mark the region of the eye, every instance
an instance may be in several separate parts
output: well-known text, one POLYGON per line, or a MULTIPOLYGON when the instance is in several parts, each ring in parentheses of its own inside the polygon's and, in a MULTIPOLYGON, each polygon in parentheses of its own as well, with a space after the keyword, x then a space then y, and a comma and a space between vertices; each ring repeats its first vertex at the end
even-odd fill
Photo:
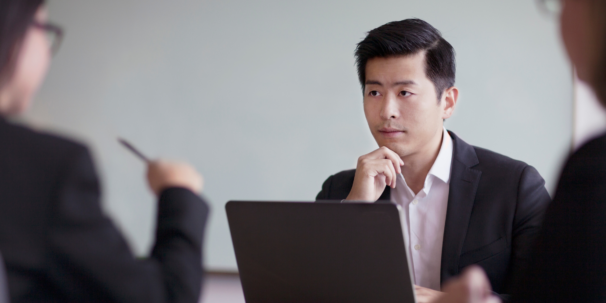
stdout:
POLYGON ((367 94, 370 96, 371 96, 375 97, 380 95, 380 93, 378 91, 374 90, 372 91, 371 91, 367 94))
POLYGON ((407 91, 402 91, 401 90, 400 95, 404 97, 408 97, 409 96, 413 94, 407 91))

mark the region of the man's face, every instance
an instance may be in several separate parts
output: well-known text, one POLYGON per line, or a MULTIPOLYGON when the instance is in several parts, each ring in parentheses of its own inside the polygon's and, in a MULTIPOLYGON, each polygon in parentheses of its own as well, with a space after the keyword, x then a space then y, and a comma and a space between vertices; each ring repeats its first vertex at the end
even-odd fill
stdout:
POLYGON ((427 76, 425 72, 425 51, 413 55, 385 58, 373 58, 368 61, 366 67, 366 82, 364 94, 364 109, 366 118, 371 131, 379 146, 385 146, 404 157, 427 151, 442 133, 443 120, 451 116, 457 95, 452 103, 447 96, 452 96, 452 92, 443 93, 442 100, 438 101, 434 84, 427 76))

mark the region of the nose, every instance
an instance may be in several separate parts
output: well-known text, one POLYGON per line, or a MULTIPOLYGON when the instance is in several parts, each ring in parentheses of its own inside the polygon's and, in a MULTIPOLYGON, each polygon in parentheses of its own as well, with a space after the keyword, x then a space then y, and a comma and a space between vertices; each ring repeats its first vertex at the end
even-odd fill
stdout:
POLYGON ((385 120, 396 119, 399 117, 399 112, 398 107, 397 100, 396 96, 390 93, 391 94, 387 94, 383 100, 382 104, 381 113, 380 111, 381 118, 385 120))

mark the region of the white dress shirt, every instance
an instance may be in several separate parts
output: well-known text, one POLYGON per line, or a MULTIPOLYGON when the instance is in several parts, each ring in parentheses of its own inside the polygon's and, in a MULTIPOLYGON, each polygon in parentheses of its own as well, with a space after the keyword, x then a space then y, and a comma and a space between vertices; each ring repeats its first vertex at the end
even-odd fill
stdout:
POLYGON ((409 251, 414 281, 416 285, 440 291, 441 258, 445 221, 447 209, 451 168, 453 149, 452 140, 447 131, 443 128, 443 138, 439 153, 425 180, 423 189, 415 195, 406 183, 402 175, 398 176, 396 188, 391 190, 391 199, 402 208, 400 213, 403 232, 405 236, 406 247, 409 251))

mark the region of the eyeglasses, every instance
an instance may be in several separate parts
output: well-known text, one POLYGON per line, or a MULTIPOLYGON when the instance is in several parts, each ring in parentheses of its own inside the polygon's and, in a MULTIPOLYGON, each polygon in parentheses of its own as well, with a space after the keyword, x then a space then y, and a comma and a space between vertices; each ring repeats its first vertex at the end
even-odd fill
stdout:
POLYGON ((51 54, 56 54, 61 44, 63 37, 63 29, 59 26, 55 24, 49 23, 42 23, 34 20, 31 25, 42 30, 46 33, 47 38, 49 42, 51 54))
POLYGON ((564 0, 536 0, 537 4, 541 10, 542 12, 551 17, 558 16, 562 10, 564 2, 564 0))

